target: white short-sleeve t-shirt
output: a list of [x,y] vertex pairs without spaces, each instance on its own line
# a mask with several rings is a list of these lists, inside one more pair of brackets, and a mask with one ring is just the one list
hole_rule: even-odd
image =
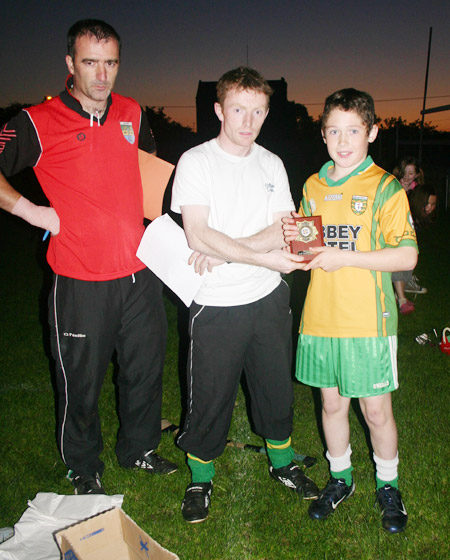
[[[280,158],[257,144],[253,145],[251,153],[245,157],[235,156],[222,150],[215,138],[191,149],[183,154],[178,163],[173,187],[171,209],[180,214],[182,206],[197,205],[204,205],[209,207],[208,225],[234,239],[254,235],[273,223],[273,214],[279,212],[289,212],[295,209],[289,187],[286,171]],[[277,287],[281,278],[279,273],[263,267],[233,263],[214,267],[212,272],[208,273],[202,286],[194,301],[200,305],[218,306],[227,306],[247,304],[258,300],[267,295]]]

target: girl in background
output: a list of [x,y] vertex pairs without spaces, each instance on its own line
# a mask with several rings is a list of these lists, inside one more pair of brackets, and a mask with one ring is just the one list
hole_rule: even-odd
[[409,156],[399,161],[398,165],[393,169],[393,174],[399,181],[409,196],[410,193],[416,186],[424,183],[424,174],[416,158]]
[[[405,293],[423,294],[427,293],[427,289],[421,286],[417,278],[412,271],[406,271],[402,272],[396,272],[392,273],[392,279],[397,297],[400,313],[405,314],[409,314],[415,311],[414,303],[407,299]],[[415,188],[424,183],[424,176],[417,159],[410,156],[402,159],[394,169],[393,174],[399,181],[405,190],[409,199]]]
[[410,200],[410,206],[416,230],[418,232],[432,222],[436,216],[437,198],[436,190],[431,185],[420,185],[411,193]]

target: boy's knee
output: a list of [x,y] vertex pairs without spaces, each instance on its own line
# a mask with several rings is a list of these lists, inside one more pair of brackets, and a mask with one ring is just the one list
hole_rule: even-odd
[[348,408],[347,402],[340,398],[327,398],[322,401],[322,407],[325,414],[330,415],[343,414],[347,414]]
[[393,420],[392,412],[382,407],[367,407],[365,415],[366,421],[370,426],[381,427],[391,422],[392,418]]

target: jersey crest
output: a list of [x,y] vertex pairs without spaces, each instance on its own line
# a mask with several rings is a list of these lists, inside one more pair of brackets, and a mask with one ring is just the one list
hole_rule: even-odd
[[367,196],[355,195],[352,196],[351,207],[352,211],[357,215],[361,215],[366,211],[368,198]]
[[120,122],[121,129],[123,134],[125,138],[130,144],[134,144],[135,140],[135,136],[132,124],[131,122]]

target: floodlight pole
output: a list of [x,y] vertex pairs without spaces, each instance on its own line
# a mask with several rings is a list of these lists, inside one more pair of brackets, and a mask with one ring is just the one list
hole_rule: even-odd
[[432,35],[432,27],[430,27],[429,33],[429,37],[428,50],[426,71],[425,82],[424,94],[422,115],[420,131],[419,149],[419,153],[418,158],[420,164],[422,160],[422,142],[424,125],[425,113],[426,102],[427,90],[429,67],[430,56]]

